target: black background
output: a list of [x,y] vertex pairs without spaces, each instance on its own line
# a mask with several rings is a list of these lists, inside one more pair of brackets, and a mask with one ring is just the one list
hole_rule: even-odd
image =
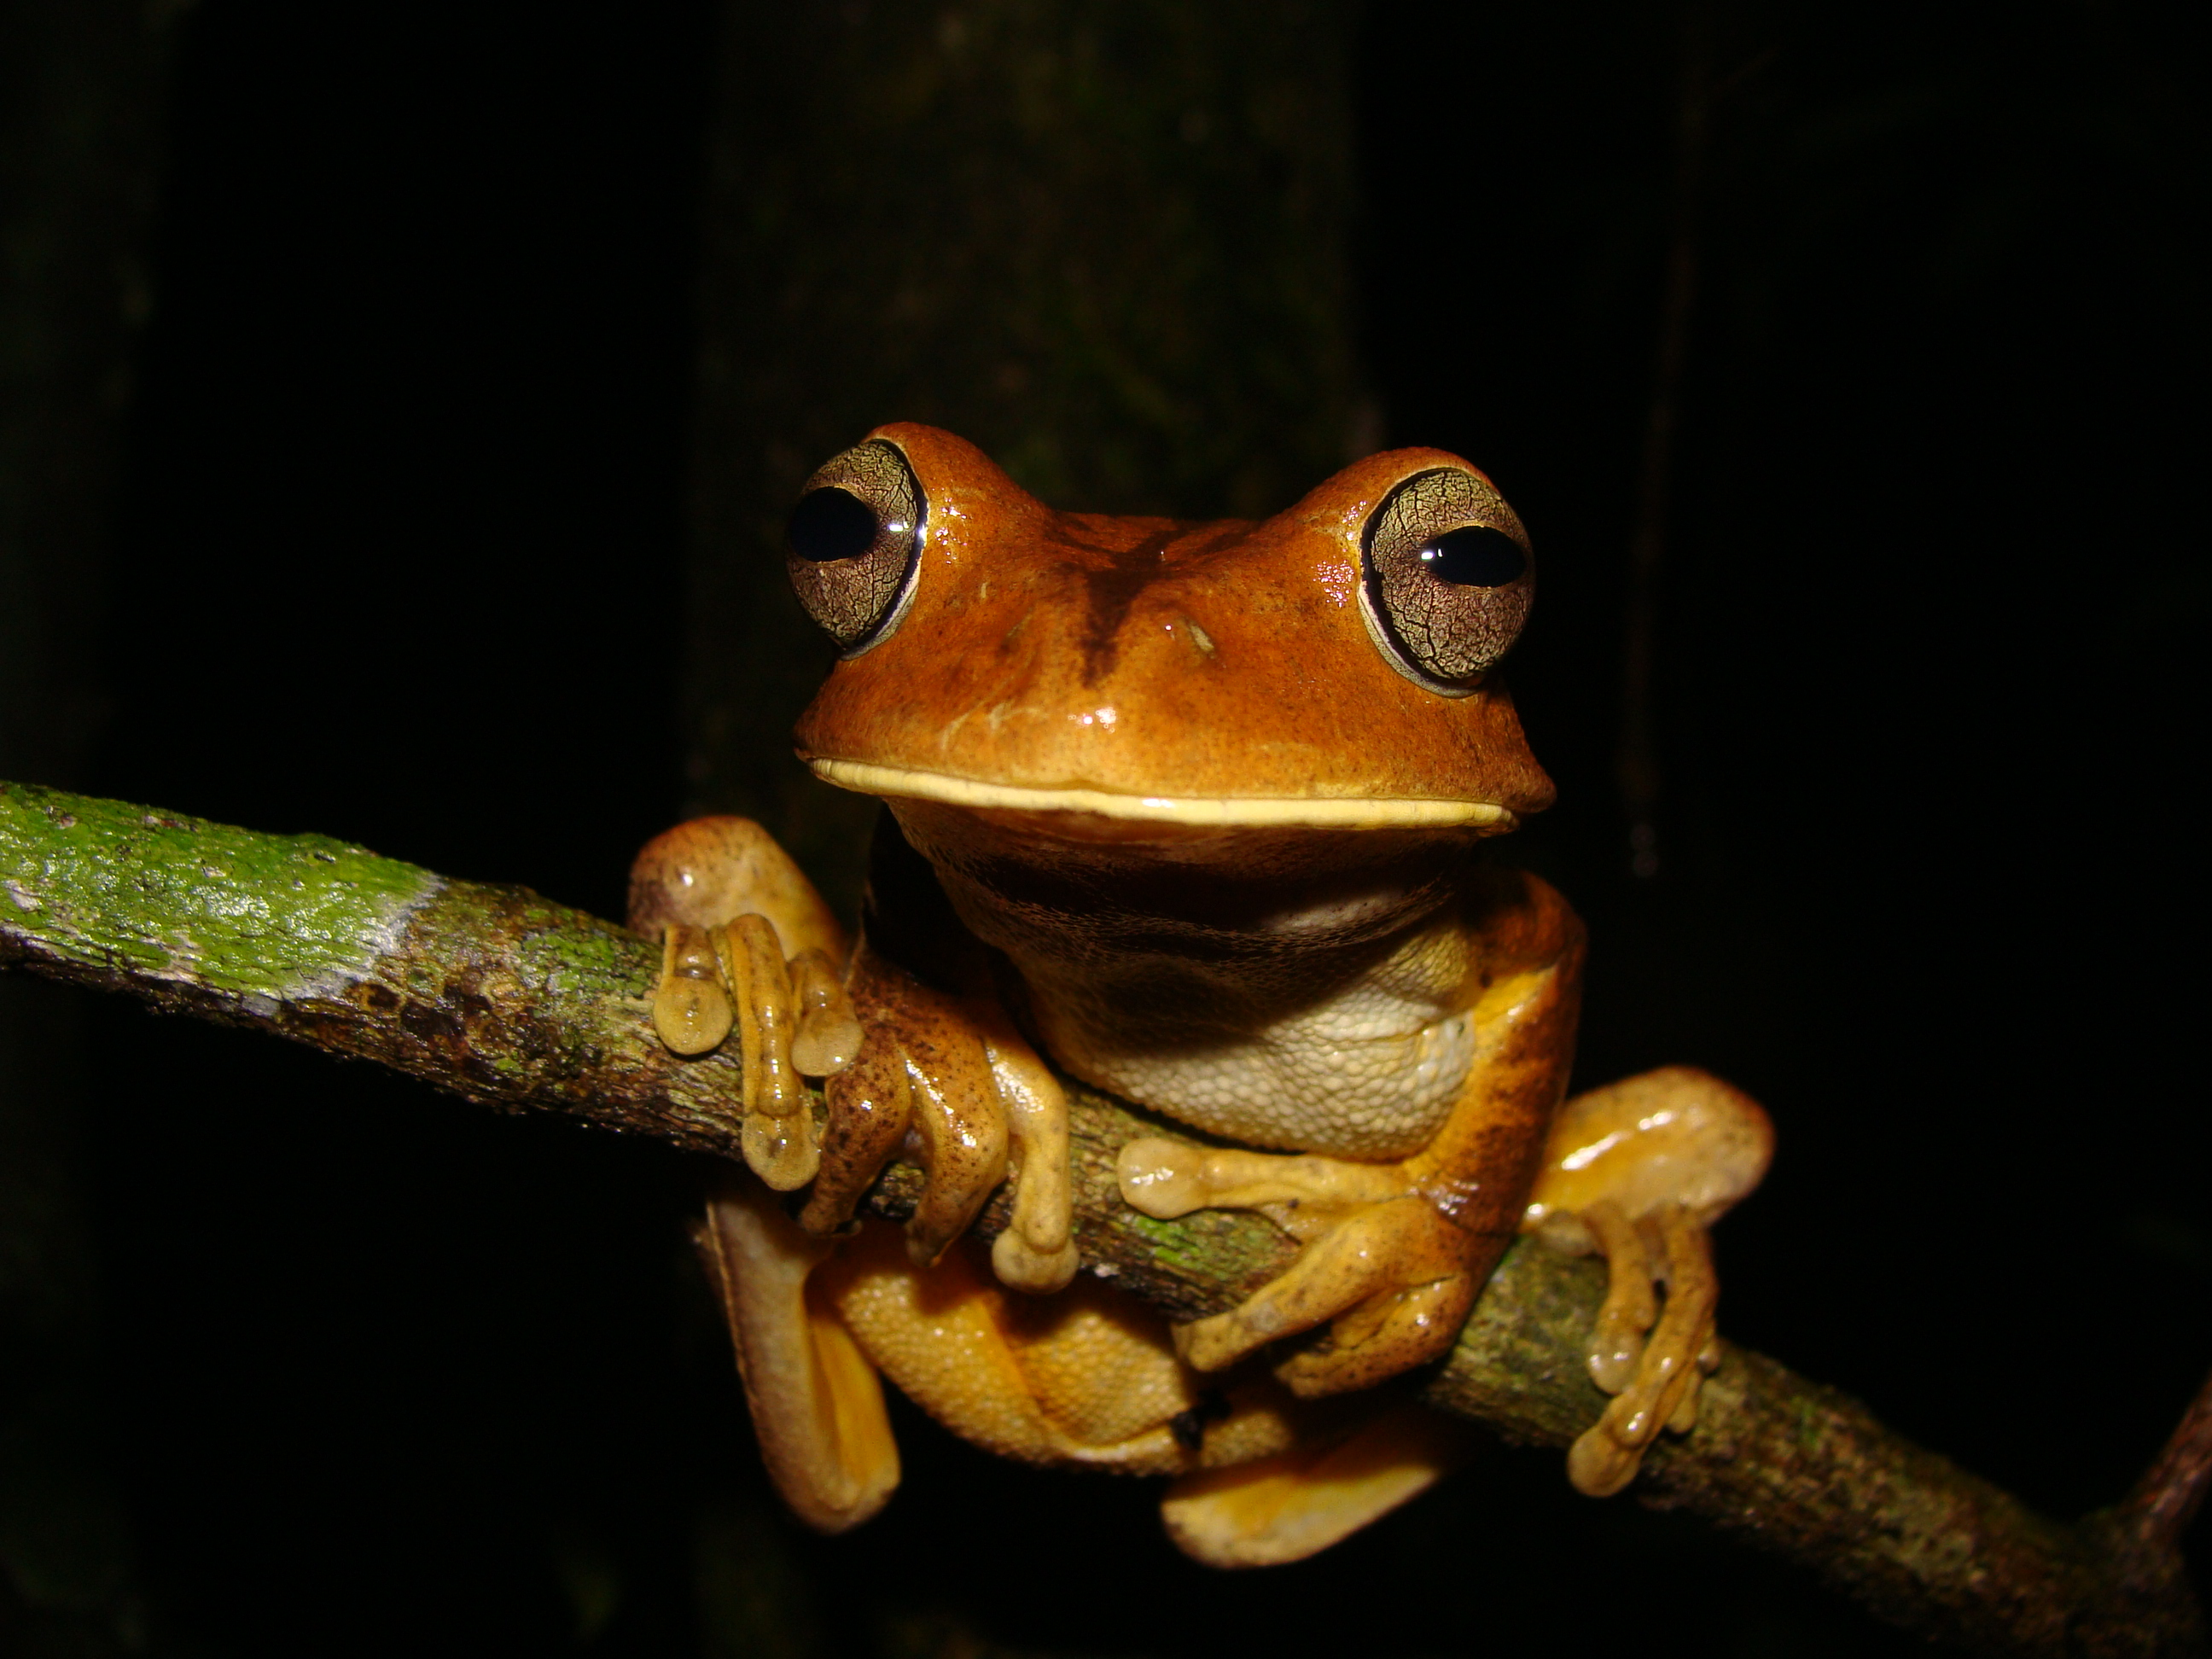
[[[1714,1067],[1769,1103],[1782,1149],[1770,1181],[1720,1231],[1726,1333],[1864,1398],[1899,1428],[2063,1515],[2112,1499],[2150,1456],[2212,1359],[2206,1120],[2194,1066],[2206,892],[2190,780],[2201,769],[2206,324],[2202,20],[2135,5],[1741,7],[1721,14],[1717,116],[1661,632],[1662,873],[1631,880],[1613,781],[1626,548],[1658,307],[1676,45],[1664,8],[1372,5],[1360,35],[1360,331],[1388,441],[1453,447],[1492,472],[1537,538],[1543,599],[1510,677],[1562,803],[1522,838],[1594,927],[1583,1080],[1680,1060]],[[1899,1644],[1802,1581],[1684,1522],[1570,1494],[1553,1454],[1507,1453],[1309,1567],[1223,1578],[1187,1565],[1162,1542],[1142,1487],[1000,1468],[905,1415],[906,1486],[883,1519],[839,1541],[804,1536],[765,1498],[726,1356],[682,1238],[693,1174],[675,1154],[544,1121],[494,1119],[381,1074],[101,1003],[94,1195],[106,1307],[106,1388],[158,1648],[204,1654],[1450,1651],[1539,1640],[1566,1651],[1875,1653]],[[98,789],[265,830],[312,830],[616,915],[629,853],[682,810],[675,731],[697,165],[712,18],[703,5],[208,3],[187,26],[107,641],[119,681]]]

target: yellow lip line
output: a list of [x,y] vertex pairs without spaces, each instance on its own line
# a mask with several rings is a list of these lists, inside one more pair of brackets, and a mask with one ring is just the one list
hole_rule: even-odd
[[1045,789],[986,783],[946,775],[838,759],[814,758],[808,763],[818,776],[836,787],[873,795],[934,800],[968,807],[1091,813],[1118,819],[1243,827],[1280,825],[1346,828],[1482,826],[1510,829],[1516,816],[1500,805],[1485,802],[1380,798],[1210,798],[1145,796],[1083,788]]

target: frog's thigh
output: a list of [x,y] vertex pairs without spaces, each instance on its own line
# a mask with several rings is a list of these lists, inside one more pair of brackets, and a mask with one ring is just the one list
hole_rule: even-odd
[[1161,1474],[1267,1456],[1291,1444],[1298,1407],[1264,1377],[1220,1390],[1194,1376],[1176,1358],[1164,1323],[1133,1300],[1086,1276],[1053,1297],[1020,1297],[992,1283],[981,1265],[981,1247],[957,1243],[929,1268],[915,1267],[891,1224],[869,1220],[822,1274],[822,1291],[867,1355],[910,1398],[960,1437],[997,1454],[1040,1464],[1089,1466],[1133,1474]]
[[832,1534],[859,1524],[880,1509],[897,1484],[900,1468],[878,1377],[860,1349],[807,1281],[834,1246],[808,1237],[782,1214],[777,1200],[757,1182],[738,1175],[710,1202],[699,1243],[725,1309],[763,1461],[785,1501],[807,1524]]
[[[1672,1066],[1625,1080],[1569,1101],[1553,1127],[1523,1225],[1571,1249],[1597,1250],[1608,1259],[1609,1291],[1593,1330],[1589,1361],[1593,1379],[1617,1398],[1571,1454],[1570,1472],[1578,1487],[1600,1496],[1618,1490],[1633,1476],[1644,1450],[1663,1425],[1686,1429],[1693,1421],[1701,1368],[1712,1354],[1717,1289],[1704,1231],[1761,1179],[1772,1152],[1772,1127],[1758,1103],[1710,1073]],[[1663,1316],[1651,1285],[1656,1278],[1669,1287]]]
[[1162,1507],[1170,1536],[1188,1553],[1212,1565],[1231,1568],[1284,1564],[1310,1557],[1413,1498],[1468,1457],[1479,1442],[1469,1427],[1411,1401],[1397,1401],[1368,1419],[1350,1435],[1291,1449],[1248,1465],[1203,1472],[1175,1483]]

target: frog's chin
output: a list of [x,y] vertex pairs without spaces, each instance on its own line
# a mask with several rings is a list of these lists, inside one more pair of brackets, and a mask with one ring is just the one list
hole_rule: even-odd
[[987,782],[945,774],[841,759],[813,757],[808,763],[817,776],[839,787],[879,797],[932,801],[980,811],[1073,814],[1130,823],[1179,824],[1194,828],[1471,829],[1487,835],[1510,831],[1518,823],[1515,813],[1495,803],[1466,800],[1357,797],[1206,797],[1138,794],[1083,787],[1044,788]]

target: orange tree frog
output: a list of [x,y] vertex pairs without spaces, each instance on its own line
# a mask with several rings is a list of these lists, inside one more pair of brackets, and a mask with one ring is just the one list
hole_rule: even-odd
[[[834,1531],[872,1514],[898,1479],[878,1372],[964,1437],[1013,1457],[1178,1476],[1164,1504],[1170,1534],[1194,1556],[1230,1566],[1298,1559],[1419,1492],[1459,1455],[1460,1430],[1397,1394],[1355,1395],[1443,1354],[1516,1231],[1607,1256],[1611,1289],[1590,1340],[1591,1375],[1615,1399],[1569,1454],[1570,1478],[1592,1494],[1619,1490],[1662,1425],[1687,1426],[1712,1349],[1714,1284],[1704,1228],[1760,1178],[1771,1137],[1757,1105],[1704,1073],[1655,1072],[1565,1103],[1583,933],[1569,907],[1541,880],[1478,860],[1477,845],[1553,799],[1496,670],[1528,614],[1534,573],[1523,526],[1484,474],[1445,452],[1401,449],[1356,463],[1268,520],[1194,523],[1049,510],[961,439],[923,425],[887,425],[813,475],[790,519],[787,562],[799,599],[842,653],[796,732],[801,754],[824,781],[885,801],[856,945],[781,848],[744,819],[697,819],[648,845],[633,871],[631,925],[665,941],[653,1018],[671,1048],[699,1054],[740,1031],[747,1177],[713,1201],[703,1231],[769,1472],[803,1518]],[[1262,1211],[1302,1243],[1292,1266],[1237,1307],[1176,1328],[1080,1268],[1073,1237],[1066,1104],[1058,1071],[1208,1137],[1135,1139],[1117,1162],[1123,1201],[1160,1218],[1217,1206]],[[895,1155],[918,1160],[927,1183],[906,1226],[853,1222],[857,1200]],[[961,1237],[989,1194],[1012,1182],[1012,1221],[986,1255]],[[800,1079],[827,1079],[818,1127]]]

